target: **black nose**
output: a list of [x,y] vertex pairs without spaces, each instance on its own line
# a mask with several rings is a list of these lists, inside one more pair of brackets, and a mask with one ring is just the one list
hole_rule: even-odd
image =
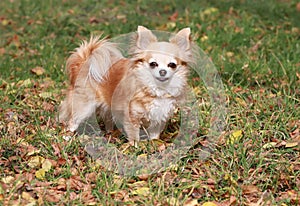
[[163,69],[164,70],[160,70],[159,72],[160,76],[165,76],[167,73],[167,71]]

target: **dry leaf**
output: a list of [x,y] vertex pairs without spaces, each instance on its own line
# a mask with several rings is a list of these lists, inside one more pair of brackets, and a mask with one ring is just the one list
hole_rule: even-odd
[[8,184],[12,183],[15,179],[13,176],[6,176],[8,177],[4,177],[1,179],[3,183]]
[[[23,191],[21,196],[22,198],[23,199],[28,201],[31,202],[35,203],[35,199],[29,194],[31,193],[25,192]],[[28,205],[27,203],[26,205]]]
[[30,156],[35,155],[40,153],[40,149],[38,149],[34,147],[30,146],[32,147],[28,146],[27,148],[28,152],[27,152],[26,156]]
[[290,148],[298,146],[298,142],[287,142],[285,146],[286,148]]
[[42,170],[43,168],[46,172],[50,170],[52,166],[52,164],[50,160],[48,159],[46,159],[42,164]]
[[176,20],[178,16],[178,11],[176,11],[176,12],[172,14],[169,18],[169,20],[173,21],[177,21]]
[[226,52],[226,56],[229,58],[233,57],[235,54],[234,53],[229,51],[230,52]]
[[201,204],[199,204],[197,199],[193,199],[191,200],[190,200],[186,202],[185,202],[184,206],[197,206]]
[[43,163],[45,159],[43,157],[39,156],[34,156],[30,158],[28,164],[29,167],[33,168],[38,167]]
[[39,76],[45,73],[45,72],[44,68],[40,67],[36,67],[32,69],[31,68],[31,72],[38,76]]
[[300,1],[298,4],[297,2],[296,8],[299,13],[300,11]]
[[265,144],[262,146],[263,149],[267,149],[275,147],[277,144],[277,142],[269,142]]
[[258,194],[260,191],[258,187],[254,185],[243,185],[241,187],[244,195],[245,194],[254,194],[252,193]]
[[52,92],[43,92],[39,94],[39,96],[45,99],[52,97],[53,93],[52,95]]
[[133,195],[138,195],[145,196],[149,194],[150,189],[147,187],[141,187],[137,189],[132,192]]
[[240,98],[235,98],[236,102],[241,106],[243,107],[247,107],[247,103],[245,102],[246,101]]

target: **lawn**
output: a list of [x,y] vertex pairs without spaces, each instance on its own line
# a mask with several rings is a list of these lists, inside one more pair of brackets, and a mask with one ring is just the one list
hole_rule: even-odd
[[[0,183],[0,204],[7,205],[207,205],[300,205],[300,20],[300,2],[296,0],[233,0],[187,1],[174,0],[132,1],[45,0],[41,1],[25,0],[0,0]],[[114,172],[105,167],[102,162],[90,156],[82,145],[81,136],[67,133],[61,124],[56,122],[57,110],[68,84],[65,72],[65,63],[72,50],[77,47],[82,39],[88,39],[91,34],[113,37],[135,31],[138,25],[144,25],[150,29],[173,32],[185,27],[191,27],[193,39],[212,61],[223,83],[227,112],[222,133],[214,137],[214,147],[209,157],[205,159],[197,157],[197,152],[206,147],[210,140],[208,136],[211,128],[209,119],[212,115],[212,107],[207,88],[196,74],[191,75],[190,82],[192,90],[199,101],[199,135],[202,139],[173,165],[153,174],[123,175]],[[124,148],[125,140],[112,137],[116,146],[127,153],[136,152]],[[165,147],[175,131],[164,134],[165,139],[154,144]],[[141,156],[149,151],[143,148],[136,153]],[[178,128],[171,122],[168,128]],[[65,140],[67,135],[72,135],[70,141]]]

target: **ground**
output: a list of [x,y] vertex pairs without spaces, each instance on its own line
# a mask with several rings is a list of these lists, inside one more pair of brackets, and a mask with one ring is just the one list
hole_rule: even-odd
[[[157,1],[70,1],[48,0],[41,1],[21,0],[1,0],[0,5],[0,89],[0,203],[6,205],[164,205],[300,205],[300,156],[299,152],[300,138],[300,2],[296,0],[285,0],[255,1],[245,0],[181,1],[177,0]],[[216,139],[214,150],[207,159],[195,158],[194,152],[205,148],[209,141],[206,137],[210,129],[209,121],[212,106],[205,86],[196,74],[191,74],[190,85],[199,102],[199,131],[200,141],[174,165],[151,175],[124,176],[110,171],[87,153],[79,136],[65,132],[63,126],[56,121],[57,109],[68,83],[65,73],[65,62],[71,51],[84,39],[88,39],[91,34],[113,37],[135,31],[138,25],[144,25],[151,29],[171,32],[175,32],[184,27],[190,27],[196,43],[211,59],[223,82],[227,111],[224,130]],[[149,151],[142,144],[140,149],[127,149],[125,137],[117,138],[117,134],[111,134],[111,143],[127,154],[132,153],[142,156]],[[163,136],[163,140],[153,143],[160,150],[165,150],[176,132],[178,122],[174,117]],[[71,135],[70,141],[65,139]]]

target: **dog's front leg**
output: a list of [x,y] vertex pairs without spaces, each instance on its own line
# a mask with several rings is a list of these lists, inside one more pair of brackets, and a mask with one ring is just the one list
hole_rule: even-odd
[[128,140],[131,145],[136,146],[140,139],[139,133],[140,129],[138,125],[135,125],[130,122],[131,121],[126,121],[123,126],[126,133],[127,137]]
[[155,139],[159,139],[160,135],[160,134],[163,130],[165,126],[166,123],[164,122],[159,123],[161,124],[152,125],[151,124],[149,128],[147,128],[147,130],[149,137],[150,140]]

